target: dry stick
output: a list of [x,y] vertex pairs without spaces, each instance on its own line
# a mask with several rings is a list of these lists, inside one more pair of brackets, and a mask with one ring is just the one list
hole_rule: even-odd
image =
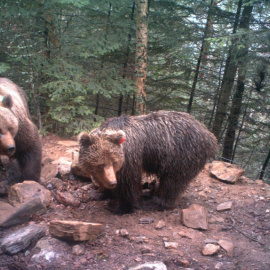
[[247,234],[240,230],[236,228],[235,227],[236,221],[240,223],[238,220],[234,219],[231,216],[230,219],[232,221],[232,225],[230,227],[226,228],[222,228],[222,230],[228,230],[233,229],[240,233],[250,240],[251,240],[260,244],[270,250],[270,247],[258,240],[254,238],[247,235]]

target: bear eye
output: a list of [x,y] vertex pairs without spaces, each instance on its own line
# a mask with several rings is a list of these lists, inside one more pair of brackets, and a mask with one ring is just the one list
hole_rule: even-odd
[[99,169],[104,169],[105,165],[106,164],[101,164],[99,165],[98,166]]

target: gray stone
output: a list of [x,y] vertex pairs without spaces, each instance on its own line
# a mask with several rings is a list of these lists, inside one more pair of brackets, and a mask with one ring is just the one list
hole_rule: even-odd
[[41,201],[45,208],[49,205],[52,199],[51,192],[38,183],[34,181],[24,181],[24,182],[13,185],[10,190],[8,196],[9,201],[11,205],[16,206],[29,201],[33,199],[33,198],[40,197]]
[[158,261],[153,261],[155,262],[149,262],[139,265],[138,266],[129,268],[129,270],[167,270],[167,269],[166,265],[162,262]]
[[38,263],[43,259],[50,262],[54,259],[57,259],[59,256],[59,254],[53,250],[53,246],[56,246],[58,240],[54,239],[50,239],[53,240],[51,245],[48,238],[43,238],[37,242],[36,247],[40,249],[40,252],[35,254],[31,257],[31,261]]
[[83,248],[81,245],[74,245],[72,248],[72,253],[75,255],[83,255],[85,252],[84,246]]
[[37,197],[15,208],[9,213],[1,220],[0,227],[10,227],[16,225],[21,224],[27,221],[31,218],[31,215],[35,213],[39,213],[40,214],[45,212],[46,210],[43,205],[41,201],[40,197]]
[[183,209],[182,212],[182,221],[185,226],[195,229],[200,229],[207,230],[208,228],[208,217],[206,209],[202,206],[196,204],[192,204],[188,209]]
[[15,232],[4,237],[1,242],[1,249],[5,252],[11,254],[15,254],[23,250],[28,247],[31,243],[35,242],[40,238],[44,236],[46,231],[45,227],[33,224],[22,228]]
[[150,224],[154,222],[156,220],[154,218],[148,217],[143,217],[145,218],[141,218],[139,221],[140,224]]
[[1,225],[7,218],[9,216],[13,213],[15,212],[15,208],[11,205],[8,203],[1,201],[0,202],[0,227]]

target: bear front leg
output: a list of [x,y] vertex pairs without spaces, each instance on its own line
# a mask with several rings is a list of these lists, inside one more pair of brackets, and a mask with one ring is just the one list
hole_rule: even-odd
[[184,191],[185,187],[181,185],[181,181],[174,179],[174,177],[169,176],[165,175],[165,176],[160,177],[160,182],[158,186],[158,188],[153,199],[153,203],[157,206],[158,210],[160,210],[171,209],[175,207],[175,203],[180,194]]
[[20,166],[22,175],[21,178],[22,181],[26,180],[30,180],[39,181],[41,170],[41,156],[42,154],[41,149],[41,144],[39,148],[39,146],[36,147],[32,150],[26,152],[23,151],[19,152],[19,150],[16,154],[17,159]]
[[140,203],[139,200],[141,193],[141,177],[140,175],[134,176],[119,177],[117,181],[116,194],[116,203],[114,207],[114,212],[121,214],[129,213],[133,212],[134,208],[139,208]]

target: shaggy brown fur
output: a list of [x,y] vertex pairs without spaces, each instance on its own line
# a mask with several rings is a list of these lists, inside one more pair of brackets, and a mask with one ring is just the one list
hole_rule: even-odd
[[[79,161],[83,170],[93,177],[103,188],[114,188],[116,185],[116,194],[119,210],[124,213],[132,211],[138,204],[141,191],[141,187],[142,173],[155,174],[159,179],[159,185],[155,195],[155,203],[163,209],[173,207],[177,198],[186,188],[188,184],[203,168],[209,158],[213,158],[217,151],[217,141],[213,134],[208,131],[204,126],[187,113],[168,111],[160,111],[146,115],[130,117],[128,116],[123,116],[106,120],[99,128],[91,132],[89,135],[85,132],[79,135],[80,150]],[[124,136],[127,141],[122,144]]]
[[41,169],[41,154],[42,156],[41,142],[37,127],[32,123],[26,100],[24,91],[7,78],[0,78],[0,155],[6,155],[13,158],[13,157],[17,159],[21,169],[22,176],[22,180],[39,180]]

